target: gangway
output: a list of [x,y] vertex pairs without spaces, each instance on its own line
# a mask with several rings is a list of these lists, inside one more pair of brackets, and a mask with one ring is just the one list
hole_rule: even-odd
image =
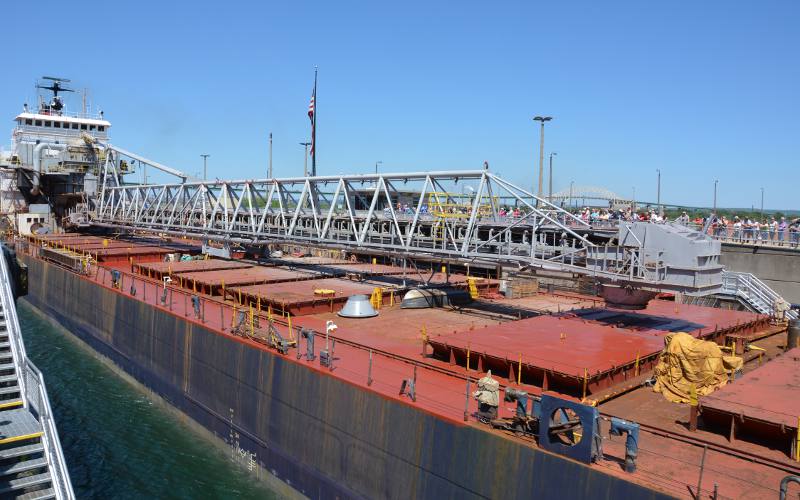
[[75,499],[42,374],[27,356],[17,316],[12,287],[13,278],[7,260],[14,256],[4,247],[0,259],[0,496],[4,498]]
[[[721,284],[720,243],[675,229],[655,229],[652,224],[634,222],[621,224],[616,232],[599,232],[570,213],[485,169],[478,170],[306,177],[295,178],[133,185],[104,181],[92,225],[120,230],[141,231],[248,245],[295,244],[421,260],[444,261],[526,269],[539,268],[594,276],[599,282],[617,287],[654,290],[675,290],[691,295],[717,292]],[[461,206],[462,217],[439,217],[428,203],[434,192],[439,206]],[[501,216],[500,199],[519,208],[520,217]]]

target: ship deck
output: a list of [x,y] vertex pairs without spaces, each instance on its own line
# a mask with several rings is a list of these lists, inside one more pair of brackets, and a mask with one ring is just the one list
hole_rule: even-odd
[[[684,331],[723,343],[731,335],[765,334],[770,327],[765,317],[749,313],[655,301],[643,312],[606,309],[598,298],[573,293],[539,294],[521,299],[482,298],[460,309],[400,309],[398,298],[384,302],[377,317],[366,319],[341,318],[332,307],[307,310],[301,317],[289,307],[270,311],[250,306],[253,299],[298,304],[316,300],[314,289],[334,289],[338,298],[386,286],[384,278],[398,276],[387,272],[371,272],[359,282],[325,276],[334,259],[291,257],[291,267],[227,267],[235,264],[215,260],[148,264],[150,243],[135,243],[142,253],[125,253],[125,260],[101,261],[82,278],[206,327],[237,342],[278,354],[266,342],[265,328],[271,318],[280,335],[299,343],[285,358],[323,376],[330,376],[416,408],[457,425],[468,425],[536,446],[532,440],[493,430],[469,417],[476,409],[471,394],[479,377],[490,367],[503,387],[513,384],[535,395],[546,392],[574,400],[597,395],[602,414],[642,423],[637,472],[629,475],[622,470],[625,437],[609,436],[606,423],[602,430],[605,458],[595,465],[612,474],[683,497],[693,497],[704,456],[702,494],[708,495],[717,483],[721,498],[773,498],[783,477],[800,469],[787,453],[755,443],[733,443],[714,429],[687,430],[688,406],[669,403],[643,385],[668,332]],[[767,348],[765,368],[788,356],[778,356],[786,334],[776,330],[759,344]],[[325,322],[332,319],[339,327],[327,341],[334,358],[332,369],[319,365],[319,352],[326,348]],[[306,343],[298,334],[300,327],[316,330],[315,361],[305,360]],[[730,386],[742,391],[742,402],[752,401],[757,390],[746,377]],[[398,393],[403,379],[416,379],[416,401]],[[371,264],[353,266],[339,263],[334,269],[370,269]],[[500,416],[510,417],[515,409],[501,402]],[[467,276],[451,274],[449,283],[464,283]],[[122,282],[114,285],[111,269],[121,272]],[[165,287],[160,277],[166,272],[174,281]],[[200,297],[200,309],[193,309],[191,297]],[[746,371],[757,369],[756,360],[746,364]],[[786,394],[775,392],[773,400],[780,401]],[[778,376],[789,369],[777,364]],[[447,282],[446,274],[437,272],[438,279]],[[223,280],[227,292],[221,294]],[[704,408],[712,403],[704,398]]]

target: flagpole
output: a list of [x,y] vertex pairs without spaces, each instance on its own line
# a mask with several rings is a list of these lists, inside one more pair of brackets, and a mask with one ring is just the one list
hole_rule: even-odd
[[311,141],[313,145],[312,152],[312,176],[317,176],[316,163],[317,144],[316,137],[317,105],[317,74],[318,70],[315,65],[315,76],[314,89],[313,93],[314,95],[314,108],[312,130],[312,136]]

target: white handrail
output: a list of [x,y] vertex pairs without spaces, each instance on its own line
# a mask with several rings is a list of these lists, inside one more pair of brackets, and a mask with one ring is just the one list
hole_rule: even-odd
[[[731,295],[737,296],[743,299],[760,312],[764,314],[769,314],[773,313],[775,304],[779,300],[785,300],[776,292],[754,275],[750,273],[739,272],[724,270],[722,277],[722,287],[724,292]],[[787,318],[792,319],[798,319],[797,311],[789,310],[785,313]]]
[[42,426],[43,433],[44,455],[51,473],[53,488],[58,500],[71,500],[75,498],[74,492],[67,469],[66,463],[47,394],[43,376],[36,366],[27,356],[22,338],[14,300],[11,289],[11,275],[4,255],[0,255],[0,300],[4,313],[14,363],[24,407],[29,409],[34,398],[39,404],[34,415]]

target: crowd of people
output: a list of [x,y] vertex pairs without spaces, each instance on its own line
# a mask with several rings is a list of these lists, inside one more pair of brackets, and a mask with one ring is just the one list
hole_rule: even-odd
[[[800,246],[800,218],[789,220],[785,217],[773,217],[760,220],[748,217],[741,218],[734,215],[732,219],[728,219],[724,215],[716,216],[712,215],[708,230],[709,234],[718,238],[739,242],[766,243],[796,247]],[[643,211],[635,211],[630,208],[618,210],[591,208],[585,207],[574,212],[575,216],[590,224],[597,225],[606,222],[612,223],[618,221],[643,221],[660,223],[672,221],[699,230],[703,230],[709,221],[706,217],[696,217],[692,219],[685,210],[677,218],[671,219],[662,216],[654,209]]]
[[[741,218],[735,215],[730,219],[723,215],[717,216],[713,215],[710,224],[706,217],[696,217],[692,219],[684,210],[675,220],[664,216],[654,209],[636,211],[630,207],[623,209],[608,209],[584,207],[573,211],[573,215],[584,222],[595,226],[607,224],[612,225],[622,221],[638,221],[658,223],[675,222],[702,231],[708,224],[708,233],[716,238],[745,243],[766,243],[796,247],[800,246],[800,218],[789,220],[784,217],[773,217],[760,220],[749,217]],[[496,214],[502,218],[518,218],[526,216],[526,212],[517,207],[501,206]],[[470,206],[457,206],[439,207],[435,213],[446,212],[450,214],[468,216]],[[397,215],[413,216],[417,210],[407,204],[396,203],[395,211]],[[423,216],[429,214],[429,207],[423,203],[420,211]],[[391,209],[384,207],[384,212],[387,217]],[[569,224],[562,214],[560,222]]]
[[734,216],[732,220],[722,216],[713,218],[710,227],[710,233],[718,238],[727,239],[739,242],[767,242],[780,245],[788,245],[797,247],[800,242],[800,218],[789,221],[783,216],[779,220],[774,217],[760,220],[753,218],[741,218]]

